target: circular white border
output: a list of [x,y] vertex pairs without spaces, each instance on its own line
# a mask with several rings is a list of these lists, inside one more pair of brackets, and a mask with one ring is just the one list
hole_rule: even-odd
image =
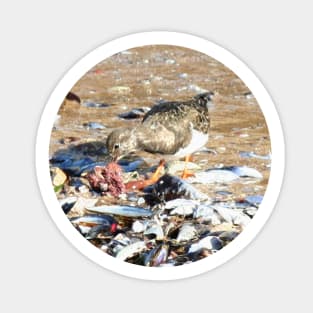
[[[283,178],[285,158],[283,134],[279,117],[271,98],[259,80],[254,74],[243,62],[226,50],[209,41],[195,36],[182,33],[161,31],[163,32],[146,32],[129,35],[109,42],[92,51],[73,66],[60,81],[50,97],[43,112],[38,130],[36,146],[36,164],[37,176],[42,196],[52,218],[65,236],[79,251],[98,264],[108,269],[127,276],[143,279],[156,280],[169,280],[185,278],[197,275],[210,270],[229,260],[237,254],[251,242],[261,229],[269,217],[278,198]],[[49,149],[50,137],[55,117],[62,102],[68,92],[83,75],[94,66],[105,59],[119,52],[140,46],[156,44],[181,46],[201,52],[216,59],[234,72],[247,86],[255,96],[264,114],[270,134],[272,152],[271,173],[266,192],[257,214],[241,234],[234,240],[217,253],[211,256],[187,265],[174,267],[153,268],[135,265],[115,259],[94,246],[78,233],[60,208],[51,183],[49,168]]]

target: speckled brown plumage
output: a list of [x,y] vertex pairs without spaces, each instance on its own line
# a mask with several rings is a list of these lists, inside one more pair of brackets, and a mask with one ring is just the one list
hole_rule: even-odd
[[207,135],[210,127],[210,120],[208,108],[210,102],[213,94],[210,92],[198,95],[188,101],[166,102],[160,103],[152,107],[150,111],[145,115],[142,121],[137,127],[133,128],[118,129],[113,131],[108,137],[107,142],[107,146],[109,153],[116,157],[124,156],[131,152],[138,150],[143,150],[148,152],[166,154],[175,154],[181,149],[186,148],[191,142],[194,135],[195,131],[201,134]]

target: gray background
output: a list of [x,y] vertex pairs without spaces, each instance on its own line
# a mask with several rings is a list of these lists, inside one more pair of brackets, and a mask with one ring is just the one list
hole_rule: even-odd
[[[58,311],[93,312],[111,310],[124,311],[165,312],[171,311],[242,312],[289,311],[312,312],[311,296],[312,264],[312,204],[310,196],[312,192],[311,116],[312,110],[312,10],[308,1],[269,1],[217,1],[213,4],[209,1],[132,1],[80,1],[8,1],[0,7],[1,55],[1,105],[3,109],[1,119],[1,277],[1,312],[54,312]],[[49,217],[39,193],[35,175],[34,160],[35,136],[40,117],[48,97],[58,81],[77,60],[96,47],[114,38],[131,33],[148,30],[170,30],[186,32],[206,38],[230,50],[247,64],[260,78],[272,96],[280,115],[285,133],[287,156],[287,166],[281,195],[271,218],[256,240],[234,259],[212,271],[194,278],[171,282],[147,282],[123,277],[99,267],[80,254],[62,235]]]

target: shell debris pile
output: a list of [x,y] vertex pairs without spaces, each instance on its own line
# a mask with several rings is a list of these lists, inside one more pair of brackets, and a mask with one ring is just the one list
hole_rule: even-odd
[[[55,210],[62,210],[79,234],[99,249],[119,261],[132,263],[142,266],[161,267],[178,266],[191,263],[213,255],[238,237],[245,228],[252,226],[251,221],[257,214],[266,190],[271,168],[271,144],[266,122],[256,99],[248,88],[234,73],[213,58],[198,52],[180,47],[156,45],[136,48],[116,54],[99,63],[82,77],[74,86],[61,106],[51,134],[50,145],[50,167],[52,187],[60,204]],[[109,162],[105,141],[111,130],[121,127],[135,127],[153,104],[165,101],[175,101],[189,99],[204,91],[214,91],[216,96],[209,110],[211,119],[208,145],[193,155],[193,162],[186,163],[181,160],[166,160],[165,168],[156,183],[140,191],[126,189],[136,181],[143,181],[151,176],[160,160],[159,156],[140,152],[120,160],[118,164]],[[184,168],[195,174],[184,180],[180,178]]]

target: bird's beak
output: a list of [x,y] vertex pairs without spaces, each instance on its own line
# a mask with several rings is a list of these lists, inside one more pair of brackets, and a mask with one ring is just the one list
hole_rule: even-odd
[[116,164],[118,157],[118,156],[114,154],[110,154],[112,155],[109,155],[108,160],[110,162],[115,162]]
[[119,155],[118,153],[114,152],[109,156],[110,163],[111,162],[115,162],[115,163],[123,157],[123,155]]

